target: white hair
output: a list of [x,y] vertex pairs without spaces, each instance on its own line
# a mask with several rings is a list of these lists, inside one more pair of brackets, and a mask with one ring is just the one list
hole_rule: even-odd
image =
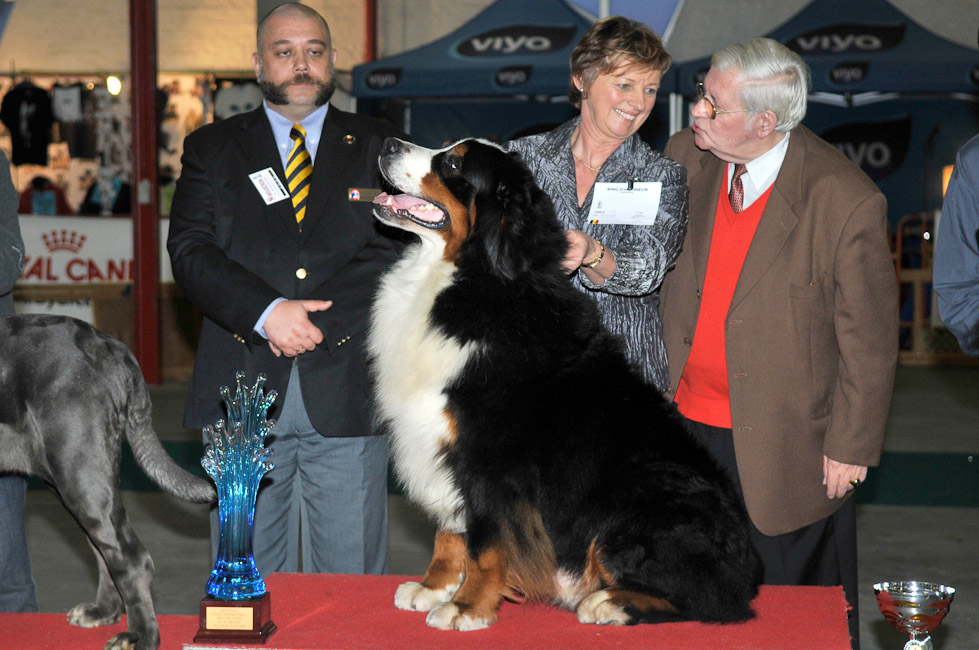
[[798,54],[774,40],[761,37],[727,46],[714,54],[710,66],[718,70],[736,69],[740,83],[739,98],[744,109],[754,113],[772,110],[777,117],[776,131],[787,132],[798,126],[806,114],[808,93],[811,86],[811,74],[808,66]]

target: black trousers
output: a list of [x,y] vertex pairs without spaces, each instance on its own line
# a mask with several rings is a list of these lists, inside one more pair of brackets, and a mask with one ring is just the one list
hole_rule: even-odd
[[[834,514],[801,528],[781,535],[771,536],[762,533],[751,523],[751,538],[764,563],[764,583],[774,585],[793,585],[842,586],[849,605],[848,622],[852,648],[859,650],[859,628],[858,603],[856,525],[854,498],[847,498]],[[720,428],[683,418],[688,430],[729,473],[739,497],[744,500],[736,459],[731,429]]]

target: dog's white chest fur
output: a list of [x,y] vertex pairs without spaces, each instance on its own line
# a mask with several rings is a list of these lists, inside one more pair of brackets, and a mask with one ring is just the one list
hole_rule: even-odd
[[444,389],[458,374],[477,347],[471,344],[461,345],[436,331],[430,326],[429,315],[436,296],[451,283],[455,267],[441,259],[442,248],[425,240],[410,249],[383,279],[372,316],[369,347],[374,367],[379,415],[392,422],[391,443],[395,466],[411,498],[439,523],[442,529],[460,533],[465,530],[461,517],[461,497],[441,459],[440,452],[451,439]]

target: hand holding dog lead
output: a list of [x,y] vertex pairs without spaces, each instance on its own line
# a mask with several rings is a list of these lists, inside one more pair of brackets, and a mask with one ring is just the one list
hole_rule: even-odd
[[332,307],[332,301],[308,300],[288,300],[280,303],[272,310],[265,322],[264,328],[272,351],[277,356],[294,357],[314,348],[323,341],[323,333],[309,320],[308,312],[323,311]]

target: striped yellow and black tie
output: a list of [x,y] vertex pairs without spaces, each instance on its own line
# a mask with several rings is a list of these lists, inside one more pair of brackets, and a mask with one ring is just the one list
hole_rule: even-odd
[[305,145],[305,130],[301,125],[295,124],[291,131],[290,136],[294,141],[293,147],[289,154],[285,171],[288,186],[295,211],[297,223],[301,226],[305,213],[307,197],[308,197],[312,167],[311,157]]

